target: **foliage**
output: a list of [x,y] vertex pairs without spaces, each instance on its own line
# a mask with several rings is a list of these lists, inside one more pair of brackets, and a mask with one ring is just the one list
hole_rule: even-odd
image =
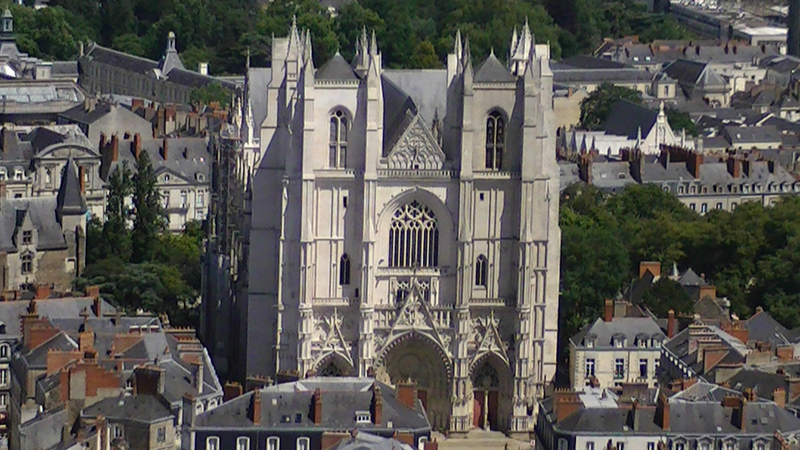
[[689,295],[678,282],[665,276],[654,283],[652,287],[642,296],[642,301],[657,317],[666,317],[671,309],[676,313],[693,314],[693,302]]
[[157,236],[166,230],[166,219],[161,202],[160,193],[156,187],[157,180],[154,169],[150,161],[148,152],[141,152],[136,161],[136,173],[133,178],[133,229],[131,235],[132,252],[131,257],[132,262],[140,263],[153,259],[158,243]]
[[614,105],[620,100],[627,100],[633,103],[642,104],[642,95],[639,91],[629,88],[608,83],[603,83],[581,101],[580,127],[584,129],[593,130],[599,129],[605,122],[608,118]]
[[222,107],[226,107],[230,105],[231,95],[230,91],[223,88],[220,83],[214,82],[204,87],[193,89],[190,94],[190,99],[193,104],[203,105],[207,106],[214,102],[219,102]]
[[667,107],[665,110],[670,127],[676,132],[683,130],[685,130],[687,135],[695,137],[699,135],[699,131],[696,125],[688,113],[680,111],[671,107]]
[[641,300],[662,317],[669,309],[691,313],[693,304],[684,291],[667,276],[674,263],[683,271],[689,268],[706,275],[706,279],[716,287],[718,296],[728,298],[735,313],[744,318],[761,305],[787,327],[800,326],[800,266],[800,197],[785,197],[773,207],[765,207],[757,202],[742,203],[734,212],[714,210],[702,216],[683,206],[674,196],[661,190],[659,186],[633,184],[614,196],[606,196],[592,186],[574,185],[565,188],[561,198],[560,224],[562,229],[562,244],[560,326],[563,331],[560,351],[564,352],[567,339],[600,314],[604,300],[625,291],[637,275],[640,261],[660,261],[665,269],[661,278]]

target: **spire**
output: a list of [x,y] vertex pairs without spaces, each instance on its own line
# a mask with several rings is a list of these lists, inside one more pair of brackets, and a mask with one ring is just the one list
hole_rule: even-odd
[[509,48],[509,55],[513,55],[515,50],[518,43],[518,35],[517,28],[515,25],[512,32],[511,44]]
[[493,46],[492,46],[490,50],[490,57],[495,57],[495,54]]
[[250,52],[250,48],[249,45],[246,49],[246,68],[248,72],[251,66],[250,58],[251,54]]
[[369,42],[366,27],[364,27],[366,26],[362,27],[362,32],[360,44],[361,44],[361,52],[362,58],[366,58],[369,53]]
[[659,105],[659,116],[661,116],[665,114],[665,109],[664,111],[665,105],[665,104],[663,100],[662,100]]
[[637,150],[640,147],[642,139],[642,132],[641,127],[640,125],[637,129],[637,133],[636,146]]
[[458,29],[455,38],[454,48],[454,52],[458,61],[460,61],[462,57],[463,50],[462,45],[462,41],[460,29]]
[[[310,63],[313,67],[313,58],[312,49],[313,51],[311,40],[310,31],[306,30],[304,42],[304,63],[308,64]],[[338,54],[338,49],[337,52]]]
[[464,70],[466,70],[468,66],[472,72],[471,52],[469,39],[468,35],[465,39],[465,43],[464,45],[462,63]]
[[372,56],[376,56],[378,54],[378,50],[375,31],[374,32],[374,28],[372,31],[370,45],[370,53]]
[[84,214],[87,210],[87,206],[81,188],[81,184],[75,164],[71,156],[66,164],[57,196],[57,213],[60,217],[66,215],[79,215]]

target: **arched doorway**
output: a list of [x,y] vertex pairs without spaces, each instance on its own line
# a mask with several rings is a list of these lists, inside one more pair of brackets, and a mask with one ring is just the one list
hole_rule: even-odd
[[390,345],[384,353],[382,359],[379,363],[377,376],[394,385],[402,382],[411,381],[417,384],[418,396],[424,407],[433,428],[439,430],[447,430],[451,414],[450,391],[451,368],[449,359],[435,343],[428,339],[412,332],[403,336]]
[[320,360],[316,366],[315,375],[321,377],[345,377],[354,375],[354,371],[348,362],[341,356],[335,353],[331,353]]
[[506,431],[509,427],[509,419],[513,412],[512,404],[513,380],[511,370],[501,358],[493,354],[488,354],[474,363],[471,377],[473,388],[473,427],[483,429],[501,431]]

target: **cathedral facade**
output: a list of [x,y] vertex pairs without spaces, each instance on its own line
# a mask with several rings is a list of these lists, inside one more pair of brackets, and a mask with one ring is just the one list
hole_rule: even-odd
[[251,108],[264,110],[254,116],[259,142],[245,158],[253,166],[246,309],[243,316],[246,374],[269,376],[290,371],[301,376],[372,376],[390,384],[413,382],[435,428],[461,432],[477,427],[524,433],[532,431],[535,401],[555,374],[560,246],[558,221],[559,175],[555,155],[555,133],[548,45],[537,45],[527,26],[518,34],[515,30],[507,64],[491,54],[481,64],[473,64],[469,43],[459,36],[443,70],[384,70],[375,36],[361,35],[352,63],[338,54],[319,68],[314,68],[310,35],[292,27],[288,37],[273,40],[271,70],[261,100],[250,90]]

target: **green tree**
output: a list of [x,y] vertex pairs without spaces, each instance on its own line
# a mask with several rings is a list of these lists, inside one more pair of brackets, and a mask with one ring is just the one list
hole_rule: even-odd
[[605,122],[608,118],[614,105],[621,100],[626,100],[638,104],[642,104],[642,95],[639,91],[625,87],[615,85],[608,83],[603,83],[586,97],[581,101],[580,108],[581,112],[580,117],[580,127],[584,129],[593,130],[599,129]]
[[133,229],[131,234],[132,250],[132,262],[139,263],[152,260],[155,254],[159,242],[158,236],[165,231],[166,227],[165,215],[162,206],[160,193],[156,187],[156,176],[147,152],[141,152],[136,162],[136,173],[133,179],[133,202],[134,212]]
[[653,285],[642,297],[642,301],[657,317],[667,317],[669,311],[673,310],[677,313],[692,314],[694,305],[690,297],[680,284],[666,277],[661,277]]
[[190,93],[190,99],[193,104],[208,106],[213,102],[218,102],[223,107],[228,107],[230,103],[231,95],[230,91],[217,82],[214,82],[204,87],[193,89]]
[[665,110],[670,127],[676,132],[683,130],[685,130],[687,135],[695,137],[699,135],[699,131],[696,125],[688,113],[680,111],[671,107],[667,107]]
[[419,43],[415,49],[410,65],[410,68],[423,69],[432,69],[439,68],[443,65],[439,60],[434,47],[430,41],[425,40]]
[[124,34],[115,37],[112,41],[111,47],[116,50],[137,56],[143,57],[146,56],[145,45],[141,37],[140,37],[135,34]]
[[108,182],[108,191],[106,200],[105,223],[103,224],[101,246],[105,255],[115,255],[127,262],[131,258],[132,249],[131,236],[128,225],[131,216],[126,202],[133,192],[133,178],[131,169],[126,160],[112,172]]

